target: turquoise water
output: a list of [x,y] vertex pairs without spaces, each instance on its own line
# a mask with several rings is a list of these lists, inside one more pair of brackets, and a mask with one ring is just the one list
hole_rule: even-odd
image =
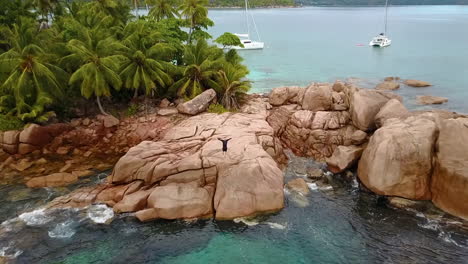
[[[355,185],[336,178],[330,179],[331,186],[313,190],[309,196],[305,197],[286,192],[286,208],[280,212],[252,220],[246,224],[242,222],[205,220],[193,222],[177,221],[155,221],[147,223],[140,223],[128,214],[118,216],[109,224],[96,224],[89,215],[89,210],[64,210],[42,213],[37,210],[26,218],[21,209],[7,208],[3,210],[0,228],[0,254],[17,255],[11,263],[62,263],[71,264],[94,263],[166,263],[170,264],[207,263],[237,264],[242,263],[410,263],[468,263],[468,228],[463,228],[457,219],[443,218],[455,224],[448,224],[434,216],[430,217],[432,213],[391,209],[383,204],[374,196],[361,191]],[[42,204],[58,194],[56,189],[34,191],[33,199],[19,199],[16,206],[30,211],[41,204],[38,198],[42,196]],[[286,180],[299,177],[306,167],[321,166],[311,160],[292,157],[286,171]],[[14,196],[18,200],[18,194],[26,190],[25,186],[9,186],[0,188],[1,208]]]
[[[280,9],[259,9],[251,11],[256,21],[261,38],[265,42],[266,48],[260,51],[241,51],[251,71],[249,78],[255,82],[253,92],[266,92],[275,87],[289,85],[306,85],[313,81],[331,81],[353,77],[364,87],[372,87],[386,76],[398,76],[404,79],[418,79],[434,83],[433,87],[422,89],[404,87],[397,92],[403,95],[408,106],[412,108],[424,108],[415,105],[415,96],[425,94],[448,97],[450,102],[441,108],[468,113],[468,34],[468,6],[400,6],[389,8],[388,19],[388,34],[394,43],[386,48],[373,48],[368,46],[369,41],[377,34],[383,31],[384,7],[315,7]],[[210,10],[209,15],[215,22],[215,27],[209,31],[215,38],[226,31],[241,33],[246,31],[242,10]]]

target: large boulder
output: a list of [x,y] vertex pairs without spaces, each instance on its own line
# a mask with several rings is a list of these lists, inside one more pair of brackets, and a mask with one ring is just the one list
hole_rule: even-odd
[[353,93],[351,97],[351,101],[350,112],[353,123],[356,127],[363,131],[368,131],[372,130],[376,128],[375,117],[383,106],[389,101],[389,97],[384,94],[377,92],[377,91],[361,89]]
[[333,104],[332,93],[332,87],[328,84],[313,84],[306,89],[302,102],[302,107],[304,110],[319,111],[327,111],[332,109]]
[[428,95],[425,95],[421,96],[417,96],[417,101],[418,103],[423,105],[438,104],[442,104],[448,102],[448,98],[442,97],[432,96]]
[[409,80],[405,80],[404,83],[405,85],[413,87],[425,87],[432,86],[432,84],[428,82],[418,80],[414,80],[408,79]]
[[409,112],[406,108],[399,100],[395,99],[391,99],[383,106],[375,117],[375,122],[377,126],[378,127],[379,127],[383,126],[384,122],[389,119],[394,118],[403,118],[408,116]]
[[213,189],[197,187],[188,185],[171,185],[167,186],[155,187],[147,199],[148,208],[153,209],[154,219],[158,218],[167,219],[182,219],[211,216],[212,212],[212,195]]
[[436,146],[436,163],[431,184],[432,200],[436,206],[452,214],[468,220],[468,118],[441,120],[439,139]]
[[437,137],[438,129],[435,121],[431,120],[433,116],[417,116],[410,117],[405,120],[396,120],[387,124],[383,127],[377,130],[371,138],[368,145],[362,155],[358,168],[358,175],[362,183],[369,189],[378,194],[392,196],[397,196],[410,199],[425,200],[432,198],[429,187],[430,179],[433,167],[432,164],[434,144]]
[[[117,211],[132,210],[138,206],[139,210],[136,215],[140,220],[145,221],[157,218],[173,219],[182,218],[204,217],[216,212],[216,219],[229,219],[254,215],[259,213],[277,211],[283,207],[283,175],[274,159],[280,160],[282,153],[281,145],[274,137],[274,131],[265,120],[263,115],[238,113],[218,114],[203,114],[186,119],[168,131],[164,139],[156,142],[145,141],[132,148],[117,163],[109,179],[112,184],[128,183],[137,180],[142,180],[146,186],[158,185],[148,198],[146,207],[142,208],[143,200],[138,197],[127,202],[124,198],[117,206]],[[223,154],[220,139],[229,139],[228,151]]]
[[204,111],[205,111],[216,96],[216,94],[215,90],[211,89],[205,91],[191,100],[180,104],[177,106],[177,110],[181,113],[191,115],[195,115]]
[[362,146],[356,146],[350,145],[352,146],[338,146],[333,153],[331,157],[327,158],[326,160],[329,170],[334,173],[339,173],[344,171],[354,165],[359,158],[360,158],[362,153],[364,149]]

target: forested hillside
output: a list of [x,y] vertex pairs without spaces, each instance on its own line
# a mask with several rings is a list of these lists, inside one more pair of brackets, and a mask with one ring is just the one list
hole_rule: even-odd
[[[249,3],[250,7],[262,7],[283,6],[294,6],[296,1],[292,0],[249,0]],[[244,0],[210,0],[210,4],[208,4],[212,7],[243,7],[245,4]]]
[[[348,6],[353,5],[366,6],[381,5],[385,4],[385,0],[250,0],[248,4],[252,7],[284,6],[303,5],[333,6]],[[468,0],[389,0],[389,4],[394,5],[468,5]],[[244,0],[211,0],[209,5],[212,7],[240,7],[244,6]]]
[[[333,6],[346,5],[381,5],[385,4],[385,0],[296,0],[296,4],[311,5],[329,5]],[[468,0],[389,0],[389,4],[394,5],[457,5],[455,4],[463,5],[468,4]]]

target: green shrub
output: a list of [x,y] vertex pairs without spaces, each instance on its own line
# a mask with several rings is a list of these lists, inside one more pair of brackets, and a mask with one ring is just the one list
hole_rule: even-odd
[[15,117],[11,116],[0,115],[0,131],[16,130],[20,130],[24,127],[24,123],[19,119]]
[[131,116],[135,115],[138,111],[138,107],[139,108],[137,104],[132,103],[132,105],[131,103],[127,110],[127,116]]
[[207,111],[210,113],[215,113],[219,114],[227,112],[230,112],[225,108],[224,107],[224,106],[220,104],[211,104],[208,109]]

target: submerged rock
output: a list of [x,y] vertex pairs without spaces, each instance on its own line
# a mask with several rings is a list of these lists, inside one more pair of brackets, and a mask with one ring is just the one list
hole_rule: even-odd
[[290,189],[294,191],[303,195],[308,195],[310,192],[309,186],[307,184],[304,179],[300,178],[298,178],[288,182],[286,186]]
[[414,80],[408,79],[410,80],[405,80],[404,83],[405,85],[413,87],[426,87],[431,86],[433,85],[428,82],[418,80]]
[[376,89],[379,90],[396,90],[400,88],[400,84],[398,82],[390,81],[384,81],[376,86]]
[[54,187],[56,187],[65,186],[78,181],[78,176],[70,173],[55,173],[47,176],[43,176],[32,178],[31,180],[27,181],[26,185],[30,188]]
[[425,105],[436,104],[442,104],[448,102],[448,98],[442,97],[431,96],[427,95],[422,95],[424,96],[417,96],[417,100],[419,104]]

